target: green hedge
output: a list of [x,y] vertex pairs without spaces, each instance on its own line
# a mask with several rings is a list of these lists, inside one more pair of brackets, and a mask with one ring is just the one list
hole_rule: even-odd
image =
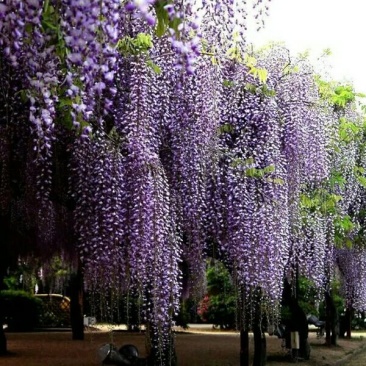
[[13,331],[32,331],[38,323],[40,314],[42,308],[42,304],[41,300],[24,291],[16,290],[4,290],[0,292],[0,306],[4,315],[6,324],[8,325],[8,330]]

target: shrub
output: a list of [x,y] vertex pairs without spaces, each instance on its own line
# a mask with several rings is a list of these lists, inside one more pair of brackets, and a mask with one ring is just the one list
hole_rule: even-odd
[[229,272],[221,262],[217,261],[213,261],[208,266],[206,274],[207,276],[207,295],[200,301],[198,308],[198,314],[204,322],[205,321],[210,322],[223,329],[230,329],[235,328],[236,322],[236,299],[234,287]]
[[5,290],[0,292],[0,303],[9,331],[28,331],[33,330],[38,323],[42,305],[41,300],[36,298],[32,295],[24,291],[18,290]]

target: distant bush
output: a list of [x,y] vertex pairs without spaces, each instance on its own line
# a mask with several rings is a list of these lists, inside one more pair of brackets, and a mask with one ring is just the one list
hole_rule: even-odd
[[214,261],[213,263],[209,263],[206,274],[207,276],[207,294],[200,302],[197,311],[202,320],[213,324],[220,327],[222,329],[232,329],[236,327],[236,299],[234,287],[232,280],[228,271],[222,263],[218,261]]
[[32,295],[24,291],[18,290],[4,290],[0,292],[0,304],[5,317],[5,321],[10,331],[31,331],[38,324],[40,313],[42,308],[42,304],[41,300],[36,298]]

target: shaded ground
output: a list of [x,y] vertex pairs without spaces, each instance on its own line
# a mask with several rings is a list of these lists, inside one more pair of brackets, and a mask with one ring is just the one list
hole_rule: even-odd
[[[145,339],[143,334],[129,333],[125,331],[108,332],[104,331],[88,331],[84,341],[72,341],[70,332],[7,333],[10,356],[0,357],[0,366],[92,366],[101,365],[97,355],[98,348],[103,344],[112,342],[118,346],[129,343],[137,346],[142,356],[144,356],[144,349]],[[239,362],[239,335],[235,333],[212,332],[198,333],[193,330],[189,333],[177,332],[176,343],[179,366],[237,366]],[[339,347],[329,348],[324,346],[324,339],[316,339],[315,334],[311,334],[310,341],[312,349],[311,360],[306,362],[301,362],[302,365],[316,366],[327,365],[352,365],[351,361],[345,360],[344,357],[350,355],[356,350],[366,345],[365,340],[359,335],[350,340],[340,340]],[[281,347],[281,341],[275,337],[267,337],[268,353],[268,365],[277,366],[291,365],[286,358],[286,352]],[[253,339],[250,346],[253,350]]]
[[[353,357],[352,358],[349,362],[348,364],[352,366],[365,366],[366,364],[366,349],[364,349],[363,352],[361,352]],[[337,366],[342,366],[342,363],[339,362]]]

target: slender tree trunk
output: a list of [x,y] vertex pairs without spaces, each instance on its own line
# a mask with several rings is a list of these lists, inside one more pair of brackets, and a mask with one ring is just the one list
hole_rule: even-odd
[[0,355],[4,355],[8,353],[7,348],[7,341],[4,330],[3,331],[3,327],[1,324],[0,335]]
[[329,321],[326,320],[325,331],[326,336],[325,338],[325,342],[327,346],[331,346],[331,334],[330,325]]
[[331,330],[332,334],[331,335],[331,345],[336,346],[337,346],[338,342],[339,325],[338,314],[334,304],[333,299],[332,300],[332,305],[334,313],[333,311],[332,315],[332,321],[331,326],[332,324]]
[[248,300],[245,295],[245,289],[243,285],[238,292],[237,302],[238,316],[237,320],[239,325],[240,333],[240,361],[239,366],[249,366],[249,325],[247,321],[248,317],[244,315],[247,313],[246,304]]
[[330,346],[333,345],[337,345],[338,333],[338,316],[337,312],[331,293],[327,292],[325,293],[326,311],[326,345]]
[[300,279],[299,270],[299,266],[298,262],[296,262],[295,279],[295,292],[296,290],[295,297],[298,301],[299,299],[300,290],[300,286],[299,277]]
[[[0,291],[5,288],[4,282],[4,278],[6,275],[6,271],[9,264],[8,261],[8,255],[10,252],[8,247],[9,233],[9,229],[8,231],[9,226],[8,217],[0,217],[0,234],[1,238],[0,253]],[[5,320],[4,307],[1,303],[1,297],[0,299],[0,355],[4,355],[8,353],[6,338],[3,326]]]
[[352,308],[347,308],[346,311],[345,315],[346,329],[346,337],[350,339],[351,337],[351,332],[352,314]]
[[[4,308],[4,307],[1,302],[2,302],[0,297],[0,355],[4,355],[8,353],[7,346],[7,341],[5,333],[3,327],[5,319]],[[5,287],[4,282],[4,278],[6,274],[6,258],[7,250],[4,246],[4,241],[0,246],[1,250],[0,251],[0,291],[4,289]],[[6,232],[7,234],[6,228],[7,227],[3,228],[2,222],[0,222],[0,232],[3,240],[5,241],[5,234]],[[5,233],[4,232],[5,229]]]
[[261,299],[262,294],[261,293],[261,289],[257,288],[254,292],[253,297],[253,301],[255,305],[254,312],[253,332],[254,336],[254,355],[253,366],[264,366],[266,362],[266,339],[261,326],[262,322]]
[[249,366],[249,334],[248,330],[242,330],[241,328],[240,333],[240,366]]
[[257,326],[253,328],[254,338],[254,355],[253,366],[264,366],[266,363],[266,340],[265,335],[262,331],[261,328]]
[[[3,310],[4,308],[1,297],[0,298],[0,355],[4,355],[7,354],[7,342],[5,334],[3,327],[4,321],[4,317],[5,315]],[[4,289],[3,281],[4,277],[3,272],[1,267],[0,270],[0,291]],[[1,264],[0,262],[0,266],[3,267]]]
[[[0,355],[4,355],[7,354],[7,342],[5,334],[3,327],[4,321],[4,316],[3,312],[4,306],[2,306],[1,301],[1,297],[0,299]],[[0,292],[3,288],[3,276],[0,272]]]
[[325,331],[326,335],[325,338],[325,342],[327,346],[331,346],[331,315],[328,297],[330,296],[326,293],[325,298],[325,314],[326,312],[325,321]]
[[72,340],[84,340],[84,325],[83,302],[84,297],[83,284],[83,277],[82,272],[81,265],[79,264],[77,273],[71,278],[70,285],[70,297],[71,301],[70,306],[70,314],[72,330]]
[[[4,321],[4,314],[3,312],[4,306],[2,305],[2,301],[0,297],[0,355],[4,355],[8,353],[7,348],[7,341],[3,327]],[[0,273],[0,292],[3,288],[3,280],[4,276]]]

